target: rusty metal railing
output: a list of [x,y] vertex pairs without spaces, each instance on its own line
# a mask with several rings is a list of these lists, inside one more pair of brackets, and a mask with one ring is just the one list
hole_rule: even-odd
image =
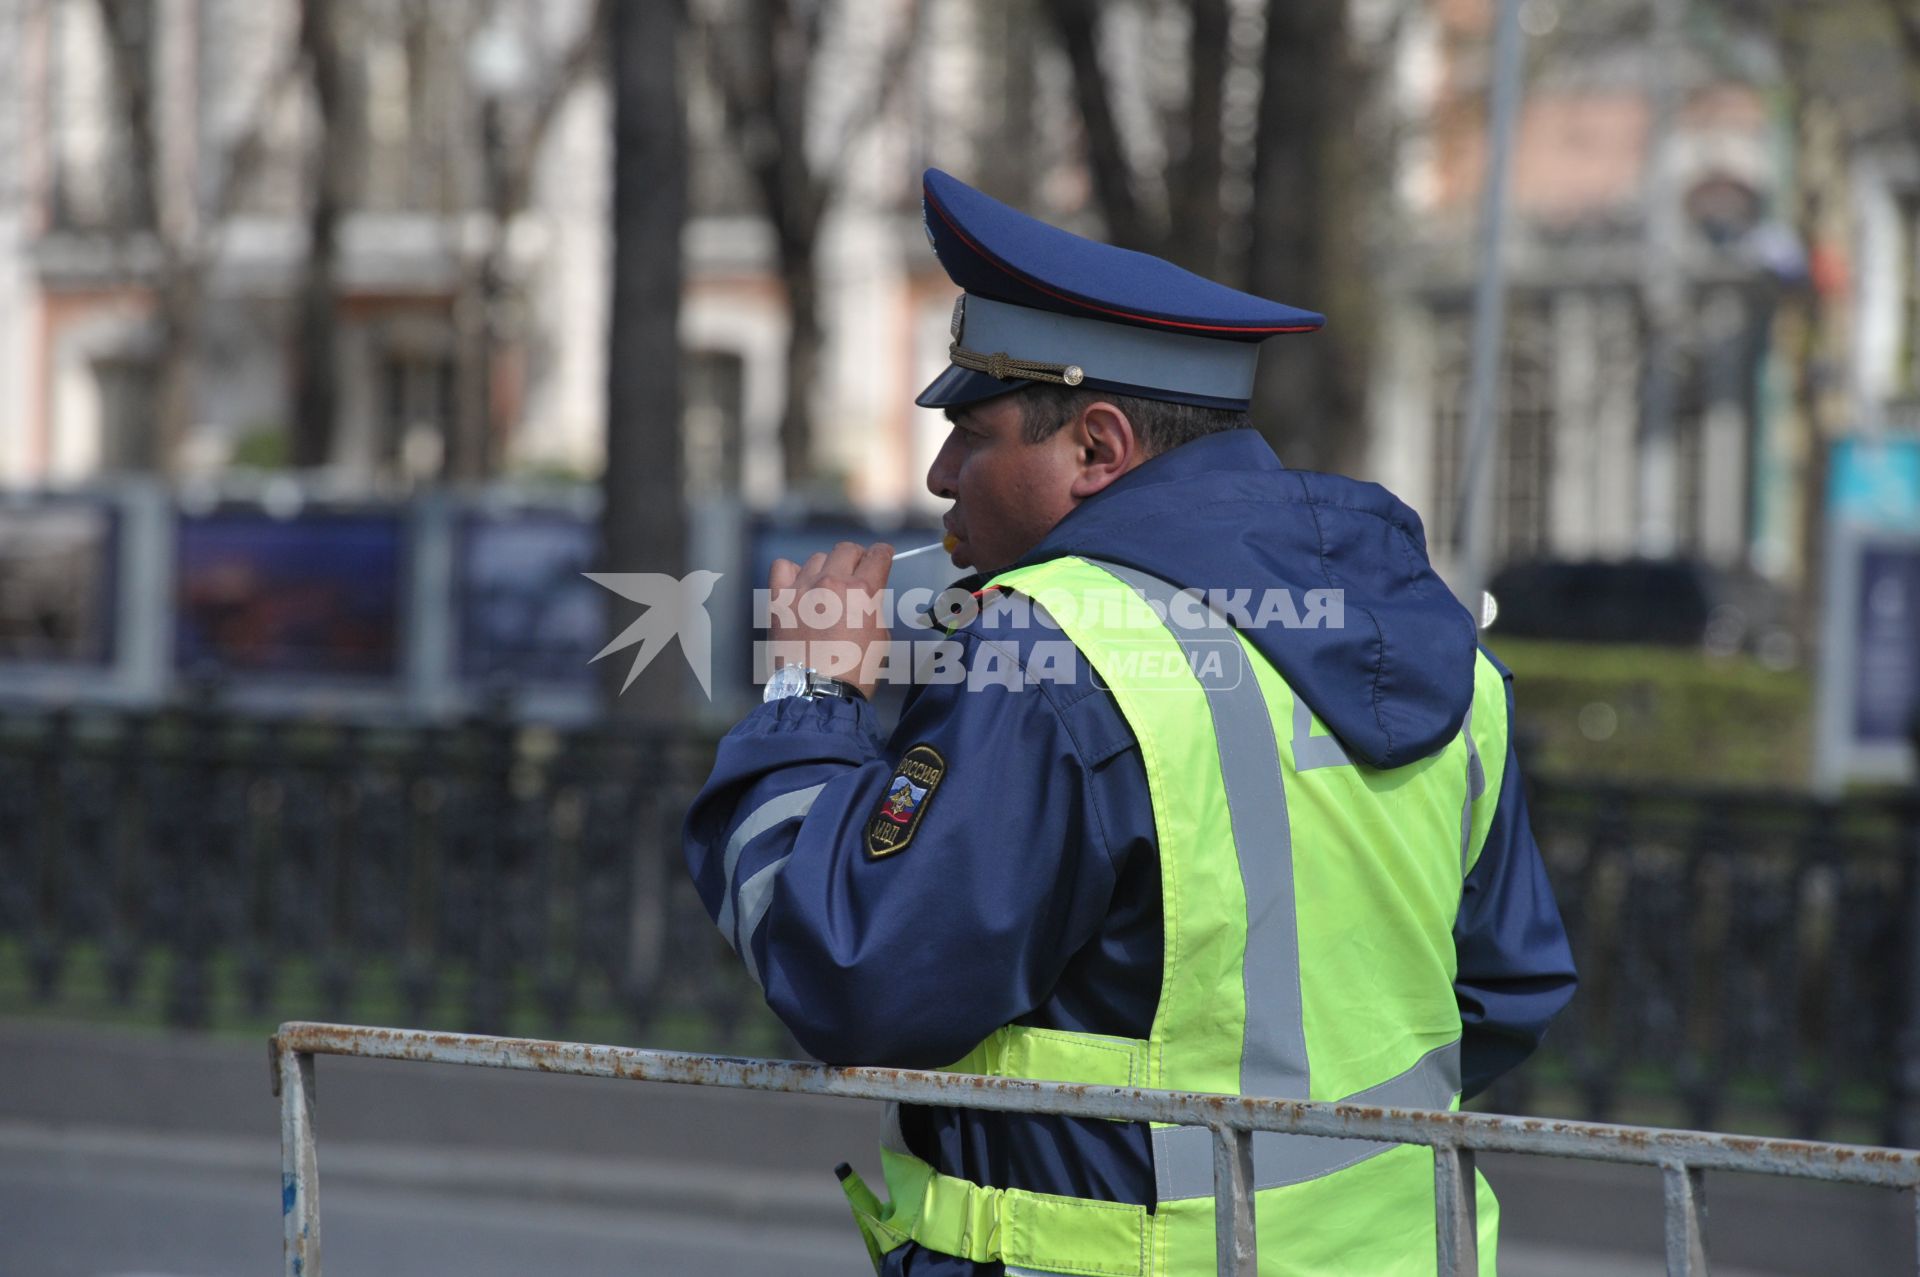
[[1214,1133],[1217,1267],[1222,1277],[1256,1277],[1252,1136],[1257,1131],[1430,1146],[1434,1151],[1438,1272],[1444,1277],[1478,1274],[1474,1161],[1478,1152],[1510,1152],[1659,1167],[1664,1174],[1667,1260],[1669,1277],[1705,1277],[1705,1172],[1718,1169],[1906,1189],[1920,1221],[1920,1151],[1605,1124],[1030,1081],[936,1072],[820,1065],[515,1038],[294,1022],[284,1024],[270,1042],[275,1092],[281,1102],[285,1271],[288,1277],[322,1277],[314,1120],[314,1056],[322,1054],[469,1065],[563,1074],[1095,1118],[1161,1122],[1208,1128]]

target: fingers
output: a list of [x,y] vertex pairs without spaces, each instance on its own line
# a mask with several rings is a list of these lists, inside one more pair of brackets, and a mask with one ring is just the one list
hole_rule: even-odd
[[894,555],[893,546],[883,542],[868,546],[843,541],[825,553],[815,553],[799,565],[777,558],[770,567],[769,584],[775,607],[768,629],[774,643],[803,643],[806,662],[825,672],[857,678],[870,667],[877,670],[891,640],[890,621],[885,608],[885,591]]
[[803,591],[813,586],[824,573],[828,558],[825,553],[817,552],[810,556],[800,565],[794,586]]
[[772,565],[769,578],[769,592],[776,596],[794,588],[800,572],[799,565],[783,558],[776,558]]
[[[867,548],[853,542],[840,542],[829,552],[816,552],[797,568],[793,577],[784,584],[803,592],[827,580],[852,581],[870,591],[878,592],[886,586],[895,549],[884,541]],[[783,584],[776,576],[770,583],[774,590],[782,588]],[[785,560],[779,560],[774,567],[777,573]]]
[[860,544],[849,541],[843,541],[836,544],[826,558],[825,575],[837,577],[849,577],[854,576],[865,552]]
[[880,541],[865,551],[855,571],[856,577],[868,591],[877,592],[885,588],[894,554],[894,546]]

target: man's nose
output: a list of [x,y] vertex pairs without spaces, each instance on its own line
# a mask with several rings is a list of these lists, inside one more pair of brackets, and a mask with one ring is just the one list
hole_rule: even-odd
[[937,497],[951,500],[957,498],[957,466],[954,459],[954,434],[950,432],[930,466],[926,479],[927,489]]

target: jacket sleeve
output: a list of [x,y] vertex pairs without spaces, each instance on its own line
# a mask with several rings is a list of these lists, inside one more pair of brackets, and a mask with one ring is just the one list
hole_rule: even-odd
[[[684,823],[684,850],[700,897],[801,1047],[828,1063],[937,1068],[958,1059],[994,1030],[1041,1005],[1072,955],[1093,936],[1112,896],[1116,872],[1089,795],[1085,765],[1046,685],[1021,680],[1018,663],[1008,653],[1001,679],[921,687],[884,745],[867,704],[793,698],[758,707],[721,742],[713,771]],[[938,782],[922,800],[910,837],[891,855],[870,855],[866,837],[904,753],[926,746],[944,765]],[[969,669],[979,637],[960,632]]]
[[1454,986],[1463,1024],[1462,1071],[1463,1099],[1477,1094],[1535,1050],[1552,1019],[1569,1001],[1578,985],[1572,955],[1540,853],[1530,829],[1521,777],[1511,732],[1513,697],[1510,674],[1505,689],[1509,725],[1507,755],[1492,821],[1480,856],[1467,876],[1454,930],[1458,967]]

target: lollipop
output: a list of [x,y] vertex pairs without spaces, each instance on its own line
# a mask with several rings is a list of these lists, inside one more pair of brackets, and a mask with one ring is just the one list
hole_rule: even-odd
[[958,538],[950,533],[937,542],[928,544],[894,555],[895,562],[937,549],[941,549],[951,554],[958,544]]

